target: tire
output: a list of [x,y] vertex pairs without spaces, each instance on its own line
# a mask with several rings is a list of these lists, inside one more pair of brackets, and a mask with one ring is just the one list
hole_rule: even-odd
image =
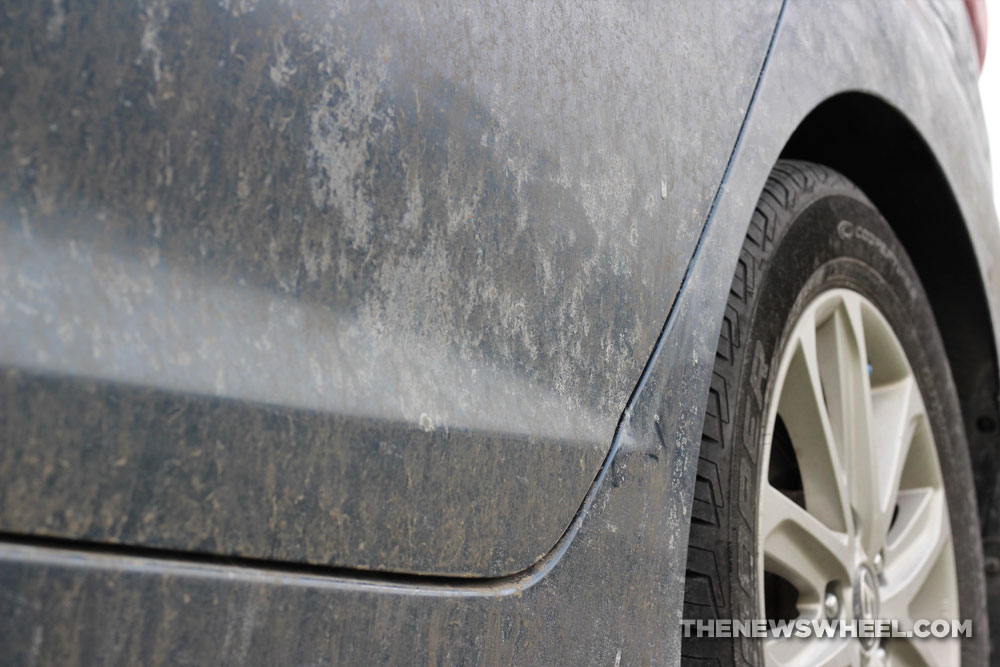
[[[794,323],[807,304],[835,289],[859,294],[882,314],[901,345],[920,393],[936,451],[951,530],[960,618],[972,620],[973,637],[961,640],[961,659],[965,665],[986,665],[988,660],[988,633],[981,540],[968,448],[954,384],[934,318],[914,268],[889,226],[863,194],[844,177],[823,166],[798,161],[779,161],[770,175],[751,221],[732,282],[719,340],[701,442],[687,559],[684,615],[685,619],[757,619],[764,608],[759,531],[762,476],[769,402],[774,401],[776,374]],[[764,641],[750,638],[714,638],[689,636],[682,642],[682,665],[764,665]]]

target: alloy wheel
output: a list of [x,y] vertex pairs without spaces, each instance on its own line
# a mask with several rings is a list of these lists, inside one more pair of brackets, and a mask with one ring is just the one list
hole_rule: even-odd
[[[911,629],[915,619],[957,618],[959,609],[956,569],[943,479],[932,432],[918,384],[898,338],[873,303],[854,290],[836,289],[821,293],[802,309],[786,341],[769,399],[758,497],[757,568],[761,616],[770,619],[897,619],[900,629]],[[865,665],[896,664],[958,665],[961,650],[957,639],[776,639],[765,639],[764,654],[766,665]]]

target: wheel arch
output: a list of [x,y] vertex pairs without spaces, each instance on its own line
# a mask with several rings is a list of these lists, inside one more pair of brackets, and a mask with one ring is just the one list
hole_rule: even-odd
[[957,389],[971,452],[982,527],[997,523],[989,517],[997,472],[996,468],[998,363],[988,302],[978,264],[966,223],[948,180],[929,146],[903,113],[881,98],[861,92],[845,92],[826,99],[806,116],[784,146],[780,157],[816,162],[831,167],[848,177],[866,194],[886,218],[912,260],[929,299],[942,336]]

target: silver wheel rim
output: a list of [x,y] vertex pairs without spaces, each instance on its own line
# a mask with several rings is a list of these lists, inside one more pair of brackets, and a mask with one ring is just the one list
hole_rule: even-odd
[[[838,289],[823,292],[806,306],[788,337],[768,403],[758,494],[757,569],[761,618],[767,610],[765,572],[792,585],[797,593],[796,617],[846,620],[873,615],[879,619],[898,619],[900,629],[910,629],[917,619],[958,619],[959,608],[954,553],[943,480],[924,403],[906,355],[887,321],[870,301],[852,290]],[[763,647],[766,665],[958,665],[961,649],[957,639],[889,639],[867,646],[859,639],[766,639]],[[801,481],[801,494],[771,484],[772,447],[779,420],[794,452]]]

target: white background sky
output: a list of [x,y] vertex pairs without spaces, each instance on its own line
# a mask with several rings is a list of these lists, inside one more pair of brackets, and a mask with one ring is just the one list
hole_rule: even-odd
[[990,134],[990,151],[993,165],[994,203],[1000,198],[1000,0],[987,0],[989,35],[986,62],[980,78],[980,87],[987,127]]

